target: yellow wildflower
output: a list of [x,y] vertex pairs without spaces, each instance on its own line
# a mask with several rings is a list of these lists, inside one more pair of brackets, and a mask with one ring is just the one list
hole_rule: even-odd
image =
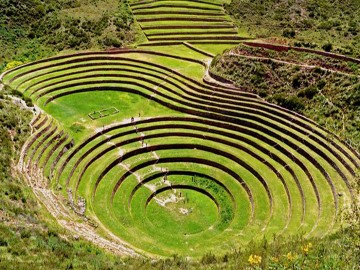
[[276,263],[279,262],[279,258],[277,257],[271,257],[270,259],[271,261]]
[[255,266],[260,264],[262,260],[262,257],[258,255],[250,255],[248,261],[250,264],[251,265],[255,265]]
[[5,70],[7,70],[11,69],[15,67],[24,64],[20,61],[13,61],[11,62],[10,62],[6,65]]
[[309,243],[303,246],[302,245],[302,250],[305,254],[309,254],[308,253],[312,246],[312,243]]
[[297,258],[297,255],[292,253],[293,252],[289,252],[286,256],[289,261],[292,261]]

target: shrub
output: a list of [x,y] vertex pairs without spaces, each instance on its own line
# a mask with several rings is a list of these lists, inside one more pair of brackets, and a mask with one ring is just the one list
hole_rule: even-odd
[[250,79],[252,83],[257,84],[258,84],[264,81],[265,71],[264,65],[256,63],[256,64],[252,66],[251,71],[252,75],[253,74]]
[[24,95],[22,94],[23,93],[17,90],[13,89],[10,91],[10,94],[13,96],[15,96],[23,99],[24,97]]
[[299,88],[301,85],[301,76],[298,74],[297,74],[293,77],[292,82],[292,86],[295,88]]
[[319,29],[330,30],[333,26],[333,22],[329,20],[325,21],[323,21],[319,23],[318,28]]
[[333,49],[333,45],[330,43],[325,43],[322,47],[322,48],[324,51],[329,52]]
[[104,46],[109,47],[114,47],[118,48],[122,46],[122,45],[121,41],[117,38],[113,37],[105,37],[103,40],[103,42]]
[[313,86],[309,86],[311,87],[308,87],[299,92],[297,96],[300,97],[305,97],[309,99],[311,99],[317,94],[318,90]]
[[27,106],[29,107],[33,107],[34,106],[32,101],[31,98],[27,97],[25,97],[24,100]]
[[258,91],[258,95],[263,98],[267,97],[268,94],[266,90],[262,89]]
[[347,102],[351,104],[351,106],[352,106],[356,108],[360,106],[360,86],[356,87],[358,88],[355,88],[353,92],[347,100]]
[[287,97],[283,94],[276,94],[274,95],[273,96],[273,100],[279,105],[287,109],[299,112],[303,110],[305,107],[302,101],[299,97],[293,96]]
[[114,25],[117,27],[118,31],[123,30],[130,30],[132,23],[133,25],[134,19],[128,4],[124,1],[120,1],[118,12],[119,13],[115,14]]
[[86,128],[79,123],[76,122],[74,123],[70,126],[70,130],[71,130],[76,133],[82,132]]
[[0,248],[1,246],[4,247],[8,246],[8,244],[6,240],[4,239],[0,239]]
[[31,235],[30,231],[24,230],[22,232],[21,230],[20,236],[22,239],[26,238],[30,238],[31,236]]
[[324,88],[326,84],[325,80],[320,80],[317,84],[318,89],[323,89]]
[[302,46],[306,48],[316,48],[317,46],[317,45],[311,42],[302,42]]
[[311,19],[305,19],[302,21],[303,27],[308,28],[310,28],[314,26],[314,21]]
[[217,259],[215,255],[211,253],[208,253],[206,254],[202,257],[200,262],[204,265],[209,264],[213,264],[217,263]]
[[290,29],[285,29],[282,34],[284,37],[290,38],[294,38],[296,34],[295,31],[296,30]]
[[6,65],[5,70],[8,70],[16,67],[23,64],[21,61],[14,61],[10,62]]

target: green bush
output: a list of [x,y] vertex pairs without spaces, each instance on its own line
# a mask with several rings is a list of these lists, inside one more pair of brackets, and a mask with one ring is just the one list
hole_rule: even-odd
[[320,80],[317,84],[318,89],[320,89],[320,90],[324,88],[326,84],[326,81],[322,79],[323,80]]
[[301,84],[302,79],[300,74],[296,74],[292,79],[292,85],[294,88],[298,88],[302,85]]
[[330,30],[333,26],[334,26],[332,21],[328,20],[320,22],[318,26],[316,26],[320,29]]
[[118,38],[114,37],[105,37],[103,40],[103,44],[107,47],[114,47],[118,48],[122,46],[122,44]]
[[333,49],[333,45],[330,43],[325,43],[322,47],[322,48],[324,51],[329,52]]
[[298,97],[305,97],[309,99],[312,99],[318,92],[317,88],[315,86],[311,86],[309,87],[308,87],[302,90],[298,93]]
[[206,254],[202,257],[200,262],[204,265],[213,264],[217,263],[217,259],[215,255],[211,253],[208,253]]
[[79,133],[83,131],[84,129],[85,131],[85,127],[79,123],[77,122],[73,123],[70,127],[70,130],[76,133]]
[[257,94],[261,97],[264,98],[268,96],[268,94],[266,90],[262,89],[260,90],[259,90]]
[[117,28],[118,31],[125,30],[130,30],[131,26],[134,22],[134,17],[133,19],[132,13],[130,9],[127,1],[122,0],[119,4],[118,12],[115,14],[113,23]]
[[347,99],[346,101],[353,107],[358,108],[360,107],[360,85],[358,85],[350,95]]
[[295,30],[291,29],[285,29],[282,34],[284,37],[290,38],[294,38],[296,34]]
[[25,97],[24,100],[27,106],[29,107],[33,107],[34,106],[32,101],[31,98],[27,97]]
[[0,247],[4,247],[8,246],[8,244],[6,240],[5,239],[1,239],[0,237]]
[[277,104],[283,107],[297,112],[301,112],[304,108],[305,106],[300,98],[293,96],[288,97],[283,94],[274,94],[272,98]]

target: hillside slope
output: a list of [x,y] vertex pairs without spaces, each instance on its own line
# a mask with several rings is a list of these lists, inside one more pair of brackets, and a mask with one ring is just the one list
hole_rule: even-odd
[[88,0],[82,1],[78,0],[74,1],[64,0],[47,0],[43,1],[35,0],[16,1],[6,0],[0,0],[0,47],[4,48],[0,53],[0,72],[10,62],[14,61],[27,62],[32,61],[49,56],[61,51],[68,50],[90,49],[112,47],[120,47],[134,42],[138,34],[138,27],[134,25],[134,20],[132,14],[126,1],[110,0]]
[[240,45],[218,56],[213,62],[211,70],[216,74],[232,81],[238,86],[257,93],[268,101],[300,113],[312,119],[337,135],[359,150],[360,146],[360,137],[359,128],[360,124],[359,113],[360,73],[359,64],[348,61],[344,61],[309,53],[291,51],[275,51],[264,48],[258,48]]
[[256,37],[261,38],[269,38],[274,37],[282,39],[286,38],[290,39],[281,42],[289,42],[293,45],[298,46],[314,48],[322,48],[344,54],[352,55],[356,57],[360,57],[360,18],[359,14],[360,10],[360,1],[356,0],[343,1],[339,0],[329,1],[331,0],[310,0],[306,1],[292,0],[263,0],[232,0],[231,3],[224,6],[228,13],[235,17],[238,24],[245,28]]

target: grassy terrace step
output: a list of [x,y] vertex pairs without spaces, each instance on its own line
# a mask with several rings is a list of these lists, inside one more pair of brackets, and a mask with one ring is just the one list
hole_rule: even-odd
[[[177,21],[164,21],[146,22],[142,22],[141,24],[141,28],[145,31],[148,26],[152,26],[159,27],[159,29],[163,26],[171,25],[178,26],[182,26],[183,28],[187,27],[187,28],[191,29],[194,27],[196,28],[201,26],[207,28],[212,27],[216,28],[217,27],[227,26],[229,27],[236,28],[232,22],[232,21],[228,20],[227,17],[222,17],[224,20],[220,22],[216,21],[208,21],[204,22],[198,21],[188,21],[184,20],[184,21],[179,20]],[[183,15],[182,18],[187,18],[185,17]],[[186,16],[188,17],[192,17],[190,16]],[[216,18],[214,19],[218,19],[220,18]]]
[[[233,41],[229,40],[225,41],[213,40],[203,40],[199,41],[191,41],[192,44],[199,45],[206,45],[225,46],[227,47],[231,46],[238,45],[240,41]],[[159,41],[157,42],[153,42],[143,43],[138,46],[141,47],[146,48],[153,47],[151,48],[158,47],[163,47],[176,45],[180,45],[185,41]],[[221,85],[220,84],[216,84],[216,86],[213,82],[212,86],[221,87]]]
[[[33,135],[29,145],[24,149],[27,153],[23,161],[25,162],[24,166],[26,166],[28,173],[32,174],[35,167],[40,168],[44,171],[51,159],[50,158],[58,155],[53,155],[58,149],[58,147],[64,143],[68,138],[67,134],[64,133],[52,119],[45,124],[44,123],[44,128],[40,129],[36,132]],[[45,175],[50,176],[49,173]]]
[[[358,154],[310,120],[237,89],[211,86],[202,83],[201,73],[204,69],[204,55],[193,53],[199,58],[180,57],[154,51],[137,50],[125,50],[112,53],[85,53],[58,57],[25,65],[8,72],[4,77],[4,82],[34,99],[39,106],[63,124],[64,128],[57,125],[51,117],[39,115],[32,123],[35,132],[29,140],[26,160],[37,164],[51,181],[63,187],[61,193],[65,198],[67,188],[72,188],[75,202],[79,197],[86,198],[86,215],[131,245],[150,254],[164,255],[174,252],[183,255],[199,256],[211,251],[221,254],[232,248],[264,236],[271,237],[274,233],[290,235],[300,231],[313,236],[320,236],[336,229],[335,219],[339,210],[351,200],[350,183],[360,163]],[[120,110],[119,114],[94,120],[87,117],[88,113],[113,106]],[[75,121],[83,127],[83,131],[72,130],[71,124]]]
[[133,14],[137,16],[139,21],[140,21],[141,17],[153,17],[150,15],[184,15],[200,17],[201,16],[205,16],[214,17],[223,16],[223,14],[217,12],[201,11],[202,12],[196,11],[183,11],[182,9],[176,10],[173,9],[169,10],[162,10],[142,11],[137,11]]
[[44,174],[46,174],[50,176],[46,170],[47,167],[53,154],[56,152],[60,145],[61,145],[68,139],[68,135],[62,130],[60,132],[54,135],[54,137],[49,140],[47,145],[44,148],[44,152],[39,155],[39,158],[36,163],[40,165],[43,169]]
[[[220,7],[223,2],[224,1],[205,1],[197,0],[199,1],[187,0],[176,0],[176,1],[177,2],[186,3],[190,5],[198,5],[203,4]],[[130,1],[130,6],[132,7],[150,4],[159,3],[165,3],[163,4],[172,3],[176,2],[172,0],[160,0],[156,1],[152,0],[148,0],[146,1]]]
[[41,113],[37,113],[34,118],[33,118],[29,124],[31,127],[34,127],[39,121],[42,117],[42,114]]
[[173,3],[154,4],[150,5],[132,6],[132,11],[133,11],[135,15],[137,11],[142,10],[148,10],[165,9],[171,8],[171,10],[179,9],[186,10],[193,10],[212,11],[224,11],[220,8],[209,5],[199,5],[199,4],[195,6],[194,5],[190,5],[187,3],[183,3],[179,2],[177,5],[174,0],[174,3]]
[[214,17],[215,18],[209,17],[200,17],[196,15],[192,16],[187,16],[189,15],[184,16],[180,16],[176,15],[178,16],[153,16],[149,18],[148,16],[147,16],[143,18],[139,18],[137,19],[139,23],[146,22],[167,22],[176,21],[193,22],[191,21],[200,22],[216,22],[221,23],[228,22],[228,21],[225,17],[220,18]]
[[227,30],[219,31],[209,30],[207,31],[189,31],[191,32],[181,31],[174,32],[170,31],[161,31],[163,32],[155,31],[150,31],[146,32],[146,36],[148,37],[171,36],[178,36],[183,34],[192,35],[211,35],[209,34],[221,36],[222,35],[232,35],[232,34],[236,35],[237,33],[236,31],[232,30],[231,31]]
[[[213,58],[214,56],[215,58],[215,55],[211,53],[200,49],[194,46],[190,43],[186,42],[185,41],[182,45],[188,48],[193,51],[195,51],[205,56]],[[203,79],[204,81],[204,78]]]
[[170,37],[164,36],[166,37],[152,38],[153,37],[147,39],[150,41],[177,41],[175,40],[184,41],[195,41],[204,40],[208,41],[215,40],[219,41],[220,39],[222,42],[233,41],[238,41],[242,40],[242,38],[237,36],[220,35],[214,36],[196,36],[192,35],[192,36],[183,35],[183,36],[174,37]]
[[52,119],[45,117],[43,118],[45,119],[41,122],[41,126],[38,126],[36,131],[29,142],[29,143],[25,149],[26,154],[24,162],[26,163],[24,164],[28,164],[31,159],[38,148],[40,146],[36,145],[38,144],[39,137],[40,139],[44,134],[46,135],[50,130],[51,132],[52,124]]
[[216,9],[204,9],[200,7],[184,7],[186,8],[181,7],[177,8],[175,7],[161,8],[153,7],[149,9],[145,7],[145,8],[141,9],[133,10],[133,14],[139,17],[149,16],[164,15],[168,14],[169,15],[175,14],[176,15],[200,16],[213,16],[217,17],[218,16],[227,17],[227,16],[222,10]]
[[[35,160],[36,163],[39,163],[40,159],[44,153],[51,144],[54,141],[50,139],[54,139],[54,134],[57,135],[56,132],[58,131],[58,127],[55,125],[54,124],[47,134],[44,134],[43,138],[40,140],[38,140],[38,144],[36,148],[34,150],[29,159],[31,160]],[[41,147],[39,146],[45,146],[41,148],[43,149],[38,149]],[[36,156],[37,154],[37,158]]]
[[188,29],[192,32],[192,29],[202,29],[202,30],[206,29],[210,30],[221,29],[234,29],[233,25],[229,23],[219,23],[215,22],[210,24],[208,21],[206,24],[200,23],[197,24],[193,23],[191,25],[185,22],[178,22],[171,24],[168,23],[170,22],[164,22],[162,23],[155,23],[157,24],[146,23],[142,24],[142,30],[146,31],[151,30],[158,30],[156,31],[165,30],[181,30]]

